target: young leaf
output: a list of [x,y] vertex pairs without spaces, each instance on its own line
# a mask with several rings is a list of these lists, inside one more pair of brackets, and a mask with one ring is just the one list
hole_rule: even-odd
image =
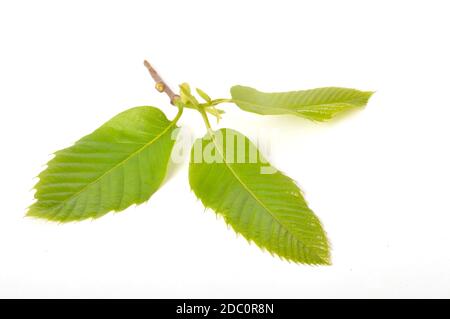
[[231,89],[232,100],[237,106],[246,111],[264,115],[271,115],[290,114],[317,121],[325,121],[334,117],[337,113],[366,105],[373,92],[345,88],[331,87],[327,87],[308,90],[279,93],[265,93],[249,87],[241,86],[233,86]]
[[207,94],[202,90],[198,88],[196,88],[196,91],[199,96],[202,97],[202,98],[205,102],[210,103],[212,101],[208,94]]
[[29,209],[27,215],[57,221],[65,222],[100,217],[110,211],[120,211],[134,204],[139,204],[147,200],[161,185],[165,176],[170,155],[174,142],[171,136],[176,126],[176,120],[170,122],[159,109],[147,106],[133,108],[123,112],[114,117],[92,133],[84,137],[70,147],[56,152],[54,158],[49,161],[48,166],[39,176],[39,182],[35,185],[36,191],[35,196],[37,200]]
[[[191,188],[204,205],[223,216],[226,222],[238,233],[242,234],[247,240],[255,242],[258,246],[285,259],[300,263],[313,264],[330,264],[329,249],[328,242],[319,220],[308,207],[299,189],[293,180],[276,170],[266,162],[257,149],[245,136],[231,129],[221,129],[206,136],[202,139],[196,140],[192,150],[189,171],[189,179]],[[214,159],[209,158],[208,151]]]
[[192,95],[190,87],[188,83],[183,83],[179,85],[180,89],[180,95],[182,103],[187,106],[192,108],[192,107],[196,108],[197,107],[199,103],[197,99]]

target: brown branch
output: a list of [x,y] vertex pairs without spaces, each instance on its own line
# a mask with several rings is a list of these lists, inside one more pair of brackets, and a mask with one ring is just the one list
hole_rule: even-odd
[[175,100],[179,98],[179,95],[175,94],[172,90],[164,81],[154,68],[151,65],[146,59],[144,62],[145,66],[148,70],[150,74],[155,82],[155,87],[157,91],[163,93],[163,92],[167,94],[170,100],[171,104],[175,105]]

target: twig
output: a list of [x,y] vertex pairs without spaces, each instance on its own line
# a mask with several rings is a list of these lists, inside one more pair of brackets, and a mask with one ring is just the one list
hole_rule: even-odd
[[175,105],[175,100],[179,98],[180,98],[180,96],[174,93],[170,87],[168,86],[157,72],[146,59],[144,63],[145,66],[148,70],[150,74],[155,82],[155,87],[157,91],[162,93],[163,92],[167,94],[169,98],[172,105]]

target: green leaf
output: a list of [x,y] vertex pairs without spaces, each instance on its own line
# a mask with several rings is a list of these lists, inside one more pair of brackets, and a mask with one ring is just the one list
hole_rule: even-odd
[[35,185],[36,192],[34,197],[38,200],[30,206],[27,215],[55,221],[65,222],[100,217],[110,211],[121,211],[133,204],[139,204],[149,199],[152,194],[160,187],[166,174],[169,159],[174,143],[172,134],[176,127],[176,121],[180,114],[172,122],[167,119],[163,112],[156,108],[147,106],[133,108],[123,112],[114,117],[92,133],[77,141],[73,146],[56,152],[54,158],[48,162],[47,167],[39,176],[39,182]]
[[205,102],[210,103],[212,101],[208,94],[207,94],[202,90],[198,88],[196,88],[196,91],[199,96],[202,97],[202,98]]
[[189,179],[191,188],[204,205],[222,216],[229,225],[238,233],[242,234],[247,240],[252,241],[262,248],[285,259],[300,263],[313,264],[330,264],[329,249],[327,238],[319,220],[308,207],[299,189],[293,180],[278,171],[265,160],[254,145],[244,135],[230,129],[222,129],[209,134],[202,139],[196,140],[191,153],[191,161],[189,171]]
[[233,86],[231,89],[232,101],[243,110],[263,115],[274,115],[289,114],[303,117],[311,120],[320,121],[325,121],[331,119],[338,113],[348,110],[361,107],[366,105],[373,92],[345,88],[331,87],[327,87],[308,90],[279,93],[265,93],[249,87],[241,86]]

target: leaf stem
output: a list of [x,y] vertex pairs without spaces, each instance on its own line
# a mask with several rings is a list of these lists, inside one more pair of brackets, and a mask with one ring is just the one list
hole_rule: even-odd
[[210,125],[209,119],[207,115],[207,114],[204,109],[199,108],[198,110],[202,116],[204,122],[209,133],[210,132],[212,131],[211,123]]
[[147,60],[144,60],[144,65],[148,70],[150,74],[155,82],[155,89],[159,92],[163,93],[163,92],[167,94],[170,100],[170,103],[173,105],[180,107],[180,106],[176,104],[176,100],[177,100],[181,97],[175,93],[174,92],[166,83],[161,77],[158,73]]
[[183,112],[184,107],[180,100],[181,99],[175,99],[174,104],[174,105],[178,107],[178,112],[175,117],[172,121],[173,122],[177,123],[181,116]]
[[232,99],[228,99],[222,98],[220,99],[215,99],[208,103],[200,103],[199,106],[201,107],[205,107],[216,106],[223,103],[232,103],[233,101]]

